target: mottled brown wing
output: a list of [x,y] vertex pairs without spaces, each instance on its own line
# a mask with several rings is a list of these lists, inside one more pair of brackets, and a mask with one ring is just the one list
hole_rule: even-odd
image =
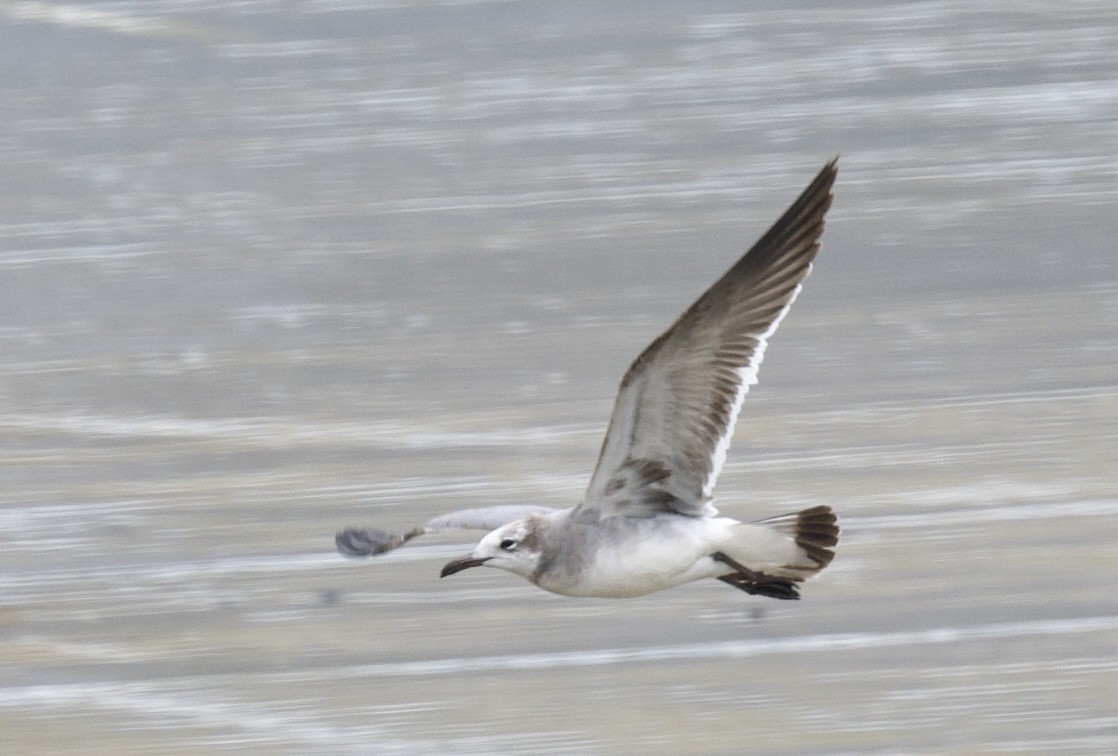
[[363,557],[379,555],[397,548],[422,535],[460,529],[492,530],[512,522],[536,515],[550,514],[560,510],[548,507],[527,505],[499,505],[488,507],[462,510],[435,517],[424,524],[401,534],[374,528],[349,527],[337,532],[335,540],[338,551],[344,555],[352,557]]
[[622,380],[605,440],[581,510],[594,509],[603,515],[645,516],[662,510],[694,515],[714,512],[709,500],[728,450],[742,399],[756,379],[768,340],[795,299],[817,253],[837,169],[833,160],[763,237],[635,360]]

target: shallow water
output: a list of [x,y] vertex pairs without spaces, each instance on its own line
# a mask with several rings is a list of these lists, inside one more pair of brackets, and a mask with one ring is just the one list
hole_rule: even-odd
[[[0,299],[0,481],[0,751],[83,752],[674,753],[1111,753],[1118,749],[1118,473],[1118,271],[1112,242],[1118,227],[1118,16],[1107,3],[778,5],[618,3],[602,6],[523,2],[402,3],[145,1],[104,3],[8,2],[0,7],[0,263],[6,295]],[[376,561],[346,561],[333,552],[333,531],[354,523],[401,529],[452,508],[527,501],[564,507],[578,501],[627,362],[733,261],[834,153],[842,153],[837,193],[816,271],[771,345],[717,491],[726,514],[759,518],[826,501],[839,511],[845,531],[838,559],[792,603],[751,598],[711,581],[625,602],[561,599],[494,570],[437,579],[442,561],[469,548],[470,537],[431,538]]]

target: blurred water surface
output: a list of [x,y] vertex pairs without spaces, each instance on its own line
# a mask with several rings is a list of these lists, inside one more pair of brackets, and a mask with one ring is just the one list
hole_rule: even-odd
[[[556,753],[1115,752],[1118,748],[1118,262],[1118,14],[1110,2],[637,3],[122,0],[0,3],[0,445],[0,749],[5,752]],[[566,507],[577,501],[594,461],[617,381],[631,358],[739,255],[834,153],[842,153],[836,199],[815,273],[773,342],[719,486],[723,511],[747,519],[830,502],[845,526],[838,560],[792,604],[751,598],[713,582],[620,602],[557,598],[496,570],[436,579],[442,561],[467,549],[470,538],[434,538],[375,562],[348,562],[333,552],[333,531],[349,523],[404,528],[451,508],[526,501]]]

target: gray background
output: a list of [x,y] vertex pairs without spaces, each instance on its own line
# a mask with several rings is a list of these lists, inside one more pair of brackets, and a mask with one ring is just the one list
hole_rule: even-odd
[[[93,3],[0,2],[0,749],[6,752],[557,753],[1113,752],[1118,749],[1118,473],[1118,262],[1118,13],[1108,1],[899,3],[455,2],[137,0]],[[473,536],[429,539],[376,562],[348,562],[333,552],[333,531],[347,524],[404,528],[452,508],[504,503],[575,504],[592,467],[618,379],[631,359],[758,236],[831,156],[841,153],[837,194],[816,271],[772,344],[719,485],[721,509],[746,520],[829,502],[845,527],[837,561],[793,603],[752,598],[712,581],[626,602],[560,599],[496,570],[436,579],[441,562],[468,549]]]

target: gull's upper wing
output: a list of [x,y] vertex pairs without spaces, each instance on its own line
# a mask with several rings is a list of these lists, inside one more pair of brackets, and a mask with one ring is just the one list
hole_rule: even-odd
[[500,505],[490,507],[461,510],[436,517],[402,535],[371,528],[347,528],[336,533],[336,546],[342,554],[356,557],[377,555],[394,549],[420,535],[457,529],[477,529],[489,531],[510,523],[535,515],[558,511],[550,507],[523,505]]
[[525,519],[533,515],[552,513],[558,510],[549,507],[529,505],[499,505],[490,507],[461,510],[436,517],[428,521],[423,528],[426,533],[438,532],[455,529],[479,529],[489,531],[515,521]]
[[756,378],[769,338],[794,301],[817,253],[837,168],[833,160],[761,239],[633,362],[621,383],[598,463],[580,511],[591,509],[602,515],[642,516],[667,510],[690,515],[711,513],[710,496],[726,456],[742,400]]

